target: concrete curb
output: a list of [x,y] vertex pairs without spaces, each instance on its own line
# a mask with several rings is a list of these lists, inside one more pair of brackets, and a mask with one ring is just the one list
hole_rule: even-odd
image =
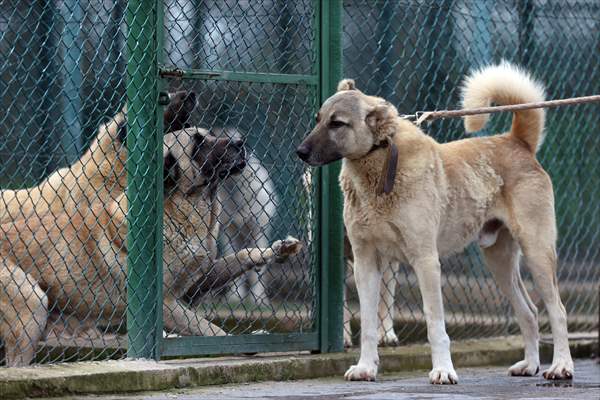
[[[341,376],[349,366],[356,362],[358,355],[356,350],[345,353],[312,355],[308,354],[260,355],[249,357],[229,357],[162,361],[132,360],[70,363],[19,368],[0,368],[0,399],[16,399],[28,397],[59,396],[78,394],[97,394],[157,391],[176,388],[273,380],[273,381],[317,378],[331,376]],[[455,365],[460,375],[460,368],[478,366],[509,365],[522,358],[523,346],[520,337],[505,337],[501,338],[452,342],[452,354]],[[424,345],[412,345],[389,349],[380,349],[381,372],[395,372],[431,368],[429,348]],[[589,357],[596,349],[596,341],[591,339],[573,341],[571,346],[574,357]],[[551,346],[541,344],[542,362],[548,362],[551,354]]]

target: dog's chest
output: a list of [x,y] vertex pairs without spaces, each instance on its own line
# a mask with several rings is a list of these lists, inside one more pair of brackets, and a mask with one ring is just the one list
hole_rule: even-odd
[[397,261],[402,262],[406,260],[405,247],[406,241],[399,227],[390,222],[389,216],[366,213],[363,211],[350,209],[345,211],[350,215],[345,222],[351,242],[354,247],[357,242],[369,247],[374,247],[379,255],[391,261]]

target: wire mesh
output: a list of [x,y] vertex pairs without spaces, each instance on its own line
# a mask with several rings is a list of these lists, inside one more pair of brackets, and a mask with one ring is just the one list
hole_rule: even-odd
[[[237,335],[294,332],[315,332],[315,251],[311,231],[315,206],[310,189],[301,184],[306,169],[293,158],[293,151],[305,132],[309,130],[317,98],[316,86],[217,80],[185,80],[169,79],[169,90],[187,90],[198,94],[198,110],[190,121],[190,125],[202,127],[214,136],[242,141],[246,150],[246,169],[224,181],[217,191],[218,212],[215,216],[221,230],[212,236],[217,242],[217,254],[228,259],[221,276],[231,274],[231,279],[211,280],[212,275],[208,274],[189,289],[187,296],[198,312],[214,322],[219,330]],[[290,2],[279,0],[251,2],[226,1],[210,2],[189,2],[182,0],[165,1],[165,67],[189,70],[311,75],[316,73],[315,30],[315,10],[311,1]],[[298,238],[303,244],[302,252],[279,264],[275,263],[269,253],[276,243],[289,235]],[[242,274],[237,273],[244,262],[244,254],[251,248],[257,248],[267,265]]]
[[[217,239],[219,256],[238,255],[228,261],[221,276],[231,273],[231,279],[216,279],[211,282],[212,274],[208,273],[187,293],[200,312],[214,321],[219,321],[219,327],[230,333],[249,334],[258,331],[271,332],[293,332],[312,331],[314,327],[314,297],[313,244],[309,237],[311,196],[300,183],[305,168],[293,160],[292,151],[313,120],[306,111],[315,108],[314,88],[300,86],[233,82],[184,81],[171,83],[174,90],[184,88],[198,94],[200,113],[195,113],[191,120],[191,126],[202,126],[212,135],[240,140],[245,144],[247,166],[238,174],[230,177],[218,188],[216,200],[220,209],[215,218],[221,229],[212,239]],[[281,264],[269,261],[266,267],[240,275],[237,271],[244,262],[243,255],[247,248],[259,248],[268,261],[268,249],[279,239],[284,239],[289,235],[299,238],[305,245],[302,253]],[[182,261],[175,259],[169,262],[176,264]],[[220,110],[224,103],[228,110]],[[236,274],[245,279],[234,279]]]
[[[0,364],[11,364],[125,357],[126,345],[126,224],[125,167],[127,133],[125,115],[127,50],[126,2],[109,0],[24,2],[11,0],[0,3],[0,98],[4,111],[0,118],[0,256],[0,330],[3,347]],[[172,104],[165,110],[165,216],[163,220],[165,296],[172,300],[162,308],[166,336],[315,332],[316,326],[317,272],[314,267],[317,247],[312,229],[317,218],[316,183],[292,152],[311,126],[318,96],[315,85],[247,82],[216,78],[209,80],[167,79]],[[461,77],[471,69],[504,58],[523,65],[547,85],[551,99],[599,93],[600,77],[597,54],[600,6],[592,0],[449,1],[344,0],[344,72],[367,93],[383,96],[404,112],[459,107],[458,88]],[[164,65],[186,69],[274,74],[318,75],[315,0],[273,0],[241,1],[168,0],[164,2]],[[586,331],[597,327],[599,264],[597,189],[600,185],[597,131],[600,119],[592,104],[549,111],[546,141],[538,157],[554,179],[559,230],[559,281],[571,331]],[[443,261],[445,306],[450,337],[459,338],[517,333],[510,307],[498,291],[475,248]],[[420,296],[413,271],[404,266],[385,274],[386,297],[381,315],[388,345],[426,339]],[[346,341],[357,343],[357,298],[350,269],[347,274]],[[463,137],[459,120],[439,120],[426,127],[441,142]],[[302,250],[282,263],[270,250],[289,234],[303,242]],[[204,181],[220,178],[214,198],[199,198]],[[506,128],[509,116],[494,118],[489,133]],[[196,201],[182,200],[182,178]],[[239,173],[232,173],[241,157],[248,165]],[[549,330],[546,315],[541,314],[542,330]],[[97,260],[111,261],[99,270]],[[147,46],[150,38],[141,38],[139,46]]]
[[[595,1],[537,1],[533,0],[497,1],[456,0],[438,1],[388,1],[344,0],[344,75],[355,79],[359,88],[366,93],[383,97],[397,106],[401,114],[411,114],[418,110],[460,109],[460,80],[472,69],[505,59],[523,66],[546,85],[549,100],[600,93],[600,68],[592,55],[597,53],[600,7]],[[545,141],[538,158],[554,182],[559,233],[558,249],[559,261],[558,277],[562,300],[567,310],[570,331],[594,331],[598,325],[598,283],[600,279],[598,243],[598,208],[595,199],[600,178],[597,151],[600,139],[596,133],[600,127],[600,117],[594,104],[548,110]],[[475,245],[463,253],[442,261],[444,306],[450,338],[480,337],[519,333],[509,304],[499,292]],[[381,322],[380,339],[386,345],[426,339],[426,328],[421,308],[421,298],[415,276],[409,267],[402,266],[394,273],[388,271],[384,276],[383,290],[389,294],[380,315]],[[358,300],[350,266],[347,267],[345,342],[357,344],[359,339]],[[436,121],[423,127],[429,134],[443,142],[464,137],[462,122],[456,118]],[[503,132],[510,127],[510,114],[493,117],[485,133]],[[550,333],[548,320],[544,310],[540,315],[540,327],[543,333]],[[532,290],[531,279],[526,275],[526,285]]]
[[106,3],[97,4],[7,1],[0,5],[1,97],[5,112],[1,116],[0,170],[2,197],[0,204],[0,230],[2,238],[0,334],[5,347],[0,362],[15,365],[28,364],[32,358],[39,362],[116,356],[120,347],[116,333],[123,329],[124,282],[120,265],[115,265],[102,277],[93,269],[95,253],[89,244],[99,238],[95,234],[112,220],[99,204],[111,202],[124,191],[125,179],[122,145],[114,139],[125,122],[125,116],[120,111],[124,104],[123,14],[124,6]]
[[[127,329],[136,328],[135,343],[155,343],[157,302],[144,314],[126,315],[128,290],[136,303],[146,303],[160,293],[150,258],[157,254],[151,247],[158,221],[148,219],[159,205],[149,189],[155,186],[156,171],[130,162],[129,168],[140,177],[136,197],[127,198],[125,166],[128,151],[146,157],[150,166],[160,164],[157,144],[149,137],[133,139],[127,127],[141,130],[151,128],[156,103],[146,110],[148,80],[157,78],[150,70],[141,72],[141,79],[125,82],[126,61],[135,48],[147,50],[132,68],[138,70],[162,55],[152,53],[155,42],[146,33],[134,34],[132,24],[153,24],[153,17],[164,15],[164,65],[182,68],[316,75],[315,12],[312,2],[164,1],[163,10],[138,8],[127,19],[125,1],[3,2],[0,6],[1,93],[6,112],[1,118],[3,140],[0,144],[1,225],[0,302],[0,364],[17,365],[87,359],[120,358],[125,356]],[[164,111],[164,143],[159,144],[164,162],[163,275],[163,324],[165,337],[316,332],[316,299],[315,248],[312,242],[315,210],[314,189],[301,183],[307,172],[291,155],[312,121],[317,99],[316,85],[213,81],[171,80],[164,82],[171,101]],[[127,269],[127,235],[141,239],[136,263],[147,263],[146,271]],[[143,213],[136,218],[126,214],[136,200]],[[129,95],[130,121],[124,108],[127,91]],[[228,348],[213,346],[213,353],[228,352]],[[136,100],[143,108],[130,112]]]

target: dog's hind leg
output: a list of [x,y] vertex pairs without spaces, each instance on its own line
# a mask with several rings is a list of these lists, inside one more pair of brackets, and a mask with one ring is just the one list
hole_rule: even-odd
[[548,313],[553,336],[554,350],[552,366],[542,374],[547,379],[572,379],[574,367],[570,352],[568,341],[567,316],[565,308],[561,301],[557,281],[556,269],[557,257],[553,241],[544,243],[543,238],[538,235],[525,235],[521,239],[522,247],[526,263],[531,272],[536,288],[544,303]]
[[[512,199],[514,220],[512,222],[516,228],[511,231],[518,232],[516,236],[524,255],[525,262],[531,273],[537,290],[543,301],[548,313],[552,332],[554,349],[552,366],[542,374],[547,379],[572,379],[574,371],[574,366],[571,356],[568,340],[567,317],[566,311],[561,301],[557,281],[556,225],[554,209],[552,188],[548,177],[534,182],[527,182],[527,187],[522,190],[514,189]],[[537,191],[537,196],[531,196],[532,187]]]
[[441,290],[441,268],[437,252],[428,256],[422,256],[417,258],[411,262],[417,276],[422,297],[424,313],[426,319],[428,339],[431,347],[433,368],[429,375],[430,382],[434,384],[454,384],[458,383],[458,378],[453,366],[450,351],[450,340],[446,332],[445,326],[442,293]]
[[358,364],[350,367],[347,371],[344,376],[346,380],[355,380],[374,381],[377,374],[379,359],[377,351],[379,318],[378,317],[378,305],[380,298],[381,272],[382,265],[379,265],[374,249],[367,246],[360,248],[354,248],[354,273],[359,297],[360,309],[361,334],[360,357]]
[[14,265],[4,262],[0,267],[0,337],[5,344],[6,363],[8,367],[24,366],[29,364],[33,359],[39,342],[45,329],[48,316],[48,300],[46,295],[33,277]]
[[503,294],[508,298],[516,316],[525,343],[525,358],[509,368],[509,374],[515,376],[533,376],[539,372],[539,331],[537,317],[537,309],[529,297],[520,276],[519,262],[520,250],[518,244],[506,228],[500,228],[494,246],[482,249],[486,263]]
[[381,295],[378,312],[380,321],[379,334],[379,344],[385,346],[397,346],[399,342],[398,338],[394,331],[394,301],[397,282],[396,281],[396,272],[399,268],[398,263],[392,263],[383,267]]
[[551,367],[546,371],[543,374],[546,379],[572,379],[574,370],[574,367],[570,352],[568,341],[567,316],[564,306],[561,301],[557,284],[556,267],[556,254],[553,243],[541,244],[536,244],[534,241],[533,246],[530,244],[523,246],[526,261],[534,280],[536,287],[542,298],[548,313],[552,330],[554,347],[553,361]]

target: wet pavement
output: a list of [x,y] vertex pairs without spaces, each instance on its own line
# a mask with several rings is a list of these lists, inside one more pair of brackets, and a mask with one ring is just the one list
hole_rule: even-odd
[[495,399],[558,399],[591,400],[600,399],[600,364],[592,360],[577,360],[575,364],[575,378],[572,382],[562,381],[550,382],[543,379],[540,374],[535,377],[507,377],[507,367],[457,369],[460,381],[458,385],[444,386],[435,386],[428,383],[426,371],[388,375],[382,375],[377,382],[345,382],[341,378],[336,378],[283,382],[269,382],[211,387],[132,395],[90,396],[80,399],[90,399],[115,400],[119,399],[136,400],[146,399],[151,400],[226,400],[257,399],[280,400],[314,400],[318,399],[329,400],[337,399],[354,400],[405,400],[409,399],[430,400],[446,399],[450,400]]

